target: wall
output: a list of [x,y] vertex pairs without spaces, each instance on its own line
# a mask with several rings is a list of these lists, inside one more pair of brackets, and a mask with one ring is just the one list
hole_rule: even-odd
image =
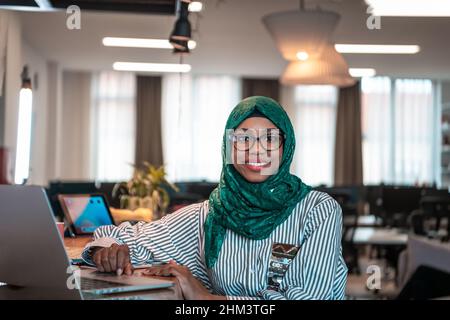
[[73,180],[81,180],[90,178],[89,166],[90,160],[90,116],[91,94],[91,75],[87,72],[78,72],[64,71],[62,79],[62,99],[63,103],[61,107],[62,113],[61,119],[62,123],[61,142],[62,142],[60,152],[61,157],[59,177],[62,179]]
[[21,80],[20,76],[22,69],[22,44],[21,23],[16,13],[8,12],[8,30],[6,56],[5,92],[4,129],[4,146],[9,150],[11,159],[10,164],[10,173],[9,180],[13,181],[14,164],[17,135],[18,112],[19,98],[19,93],[21,86]]
[[47,172],[46,163],[49,155],[47,151],[48,147],[47,138],[48,114],[47,91],[47,64],[45,58],[24,40],[22,41],[22,64],[28,66],[29,71],[29,75],[32,81],[33,95],[33,116],[32,141],[30,163],[30,171],[29,184],[45,185],[47,182]]

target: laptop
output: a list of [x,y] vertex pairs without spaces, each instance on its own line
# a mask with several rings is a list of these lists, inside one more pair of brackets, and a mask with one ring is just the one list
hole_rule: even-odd
[[0,282],[8,283],[7,287],[0,287],[0,299],[83,299],[92,299],[113,298],[112,294],[128,292],[128,297],[139,297],[139,291],[172,287],[173,281],[145,277],[109,274],[100,272],[94,269],[79,269],[71,265],[65,250],[63,241],[57,229],[52,210],[50,206],[44,188],[36,186],[16,186],[0,185]]

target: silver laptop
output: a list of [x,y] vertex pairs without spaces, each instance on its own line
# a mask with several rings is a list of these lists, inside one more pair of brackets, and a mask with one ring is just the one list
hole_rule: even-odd
[[86,299],[114,297],[110,294],[129,292],[128,297],[139,297],[138,291],[171,287],[174,282],[145,277],[108,274],[89,269],[77,269],[71,266],[61,238],[56,226],[52,210],[50,206],[44,189],[36,186],[12,186],[0,185],[0,282],[8,283],[8,286],[0,286],[0,299]]

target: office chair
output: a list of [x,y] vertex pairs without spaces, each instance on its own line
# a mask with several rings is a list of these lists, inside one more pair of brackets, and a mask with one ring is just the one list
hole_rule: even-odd
[[[446,234],[442,240],[444,241],[448,241],[450,236],[450,194],[446,193],[448,194],[442,195],[434,195],[426,196],[422,197],[420,203],[422,210],[423,214],[422,219],[424,221],[432,219],[435,220],[435,225],[431,227],[431,231],[437,235],[441,228],[441,223],[443,219],[447,219],[447,227]],[[424,232],[430,235],[430,230],[427,231],[423,230],[418,230]],[[425,229],[425,227],[422,228]]]

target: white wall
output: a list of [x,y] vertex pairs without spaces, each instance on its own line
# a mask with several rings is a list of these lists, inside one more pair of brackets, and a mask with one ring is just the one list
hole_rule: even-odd
[[20,21],[16,13],[8,12],[8,30],[6,56],[5,90],[5,107],[4,130],[4,146],[9,150],[11,159],[10,164],[10,175],[9,180],[13,182],[13,175],[17,134],[19,97],[19,93],[21,86],[21,79],[20,75],[22,70],[22,38]]
[[30,79],[31,78],[33,90],[33,128],[30,167],[30,171],[29,183],[33,184],[44,185],[47,183],[47,170],[46,163],[49,155],[48,150],[47,136],[48,118],[47,80],[47,64],[45,58],[25,41],[22,41],[22,52],[23,64],[28,66]]
[[[87,179],[85,162],[84,160],[87,156],[82,143],[85,133],[82,127],[86,124],[80,120],[85,118],[86,110],[87,96],[90,83],[75,81],[70,75],[66,77],[67,86],[62,97],[62,67],[56,62],[48,61],[46,57],[33,47],[22,34],[21,22],[16,13],[9,11],[3,13],[8,16],[8,34],[6,56],[5,92],[4,139],[4,145],[10,152],[10,172],[9,181],[13,182],[17,136],[19,96],[21,86],[21,73],[24,65],[28,66],[33,88],[33,125],[29,184],[47,185],[49,180],[58,179]],[[62,101],[68,102],[63,106]]]

